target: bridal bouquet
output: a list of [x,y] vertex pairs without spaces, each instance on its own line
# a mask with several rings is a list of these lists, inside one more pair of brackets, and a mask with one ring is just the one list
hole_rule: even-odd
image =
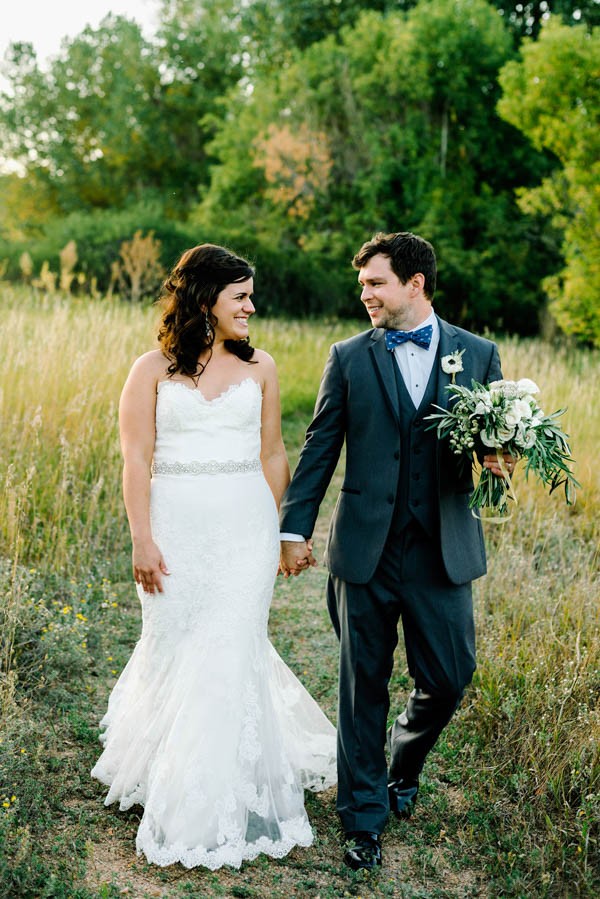
[[473,380],[471,389],[453,383],[446,386],[453,400],[450,409],[433,414],[427,417],[434,420],[439,438],[448,438],[453,453],[472,459],[477,445],[486,447],[497,453],[504,478],[493,475],[489,469],[483,468],[477,485],[470,499],[469,506],[472,510],[487,508],[505,517],[509,498],[516,500],[512,483],[502,461],[502,452],[510,453],[515,459],[524,458],[526,477],[531,472],[553,491],[564,484],[566,502],[571,505],[575,499],[575,488],[580,486],[570,470],[571,456],[567,436],[556,422],[565,410],[561,409],[549,415],[544,414],[537,401],[538,387],[532,380],[525,378],[518,381],[498,380],[485,386]]

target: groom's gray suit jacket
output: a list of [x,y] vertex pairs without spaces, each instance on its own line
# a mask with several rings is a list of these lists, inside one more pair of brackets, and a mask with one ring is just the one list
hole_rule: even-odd
[[[372,329],[332,346],[318,393],[314,417],[308,429],[298,466],[281,506],[281,530],[312,536],[320,504],[334,472],[345,439],[346,445],[345,476],[332,519],[326,550],[326,562],[332,575],[348,582],[367,583],[373,576],[383,552],[397,502],[404,499],[397,496],[401,458],[400,407],[396,383],[382,329]],[[473,487],[470,465],[461,465],[443,441],[436,442],[436,471],[430,472],[436,483],[440,544],[448,579],[457,585],[482,576],[486,570],[485,550],[481,525],[467,506]],[[457,374],[456,383],[470,387],[472,379],[484,384],[502,377],[498,352],[495,343],[439,320],[440,342],[434,367],[438,366],[436,404],[448,408],[448,392],[444,389],[452,379],[439,368],[442,357],[462,349],[463,371]]]

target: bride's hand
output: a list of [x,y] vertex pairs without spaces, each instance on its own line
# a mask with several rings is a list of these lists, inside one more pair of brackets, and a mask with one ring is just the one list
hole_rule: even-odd
[[170,575],[163,557],[159,549],[152,540],[139,543],[133,542],[133,548],[132,559],[133,573],[136,583],[142,586],[144,592],[151,594],[163,592],[162,575]]

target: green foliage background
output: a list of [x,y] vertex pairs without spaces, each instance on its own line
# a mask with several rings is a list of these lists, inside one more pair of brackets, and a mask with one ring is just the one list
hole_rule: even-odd
[[67,40],[47,70],[40,67],[30,44],[13,44],[3,64],[10,88],[0,98],[0,154],[19,168],[0,176],[0,256],[11,279],[20,277],[18,258],[27,249],[37,272],[46,258],[57,271],[59,250],[74,238],[83,277],[106,290],[120,244],[137,230],[152,231],[162,244],[162,264],[168,269],[184,247],[208,240],[227,244],[257,263],[257,295],[261,310],[270,314],[354,316],[357,303],[351,256],[376,230],[413,230],[432,240],[438,253],[441,279],[435,306],[443,316],[469,327],[531,335],[538,333],[548,305],[555,324],[584,343],[600,344],[599,147],[600,4],[598,0],[518,3],[484,0],[253,0],[243,5],[230,0],[161,0],[158,32],[147,40],[136,23],[111,14],[97,27]]

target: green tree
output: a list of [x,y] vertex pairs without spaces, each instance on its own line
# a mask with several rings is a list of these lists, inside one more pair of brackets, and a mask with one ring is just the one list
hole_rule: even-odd
[[537,148],[549,151],[559,159],[562,166],[538,186],[520,191],[520,204],[524,211],[550,218],[551,224],[561,232],[564,267],[559,274],[546,278],[544,286],[551,301],[550,309],[563,331],[600,347],[600,96],[598,89],[600,74],[600,29],[568,28],[555,22],[544,27],[537,42],[526,42],[522,47],[520,60],[508,62],[499,76],[504,95],[498,105],[500,114],[525,134]]
[[413,229],[429,237],[438,248],[443,276],[438,301],[440,311],[466,324],[532,332],[537,329],[540,272],[547,264],[548,252],[514,201],[514,187],[534,181],[538,166],[549,167],[516,131],[498,118],[494,107],[498,97],[497,72],[512,54],[512,40],[496,11],[484,0],[438,0],[419,4],[406,14],[362,13],[354,27],[347,27],[293,57],[278,75],[255,80],[253,94],[233,97],[212,148],[220,162],[195,220],[207,231],[224,228],[241,245],[256,247],[256,256],[279,254],[281,270],[293,260],[295,269],[317,274],[315,290],[305,291],[300,285],[284,291],[276,275],[271,303],[293,310],[357,313],[355,275],[348,264],[354,250],[375,230]]
[[513,0],[509,2],[505,0],[492,0],[518,41],[526,36],[537,37],[543,24],[553,19],[568,25],[585,24],[591,27],[600,24],[600,3],[596,0]]
[[0,135],[4,155],[17,161],[28,179],[58,215],[80,209],[118,207],[151,199],[161,200],[168,214],[183,214],[197,198],[197,186],[207,179],[209,161],[204,147],[212,135],[202,123],[228,89],[243,73],[239,34],[227,23],[234,3],[224,0],[200,7],[185,0],[171,0],[164,4],[162,25],[154,42],[145,41],[137,24],[122,17],[108,15],[96,30],[88,27],[74,39],[63,42],[62,50],[47,72],[41,71],[30,44],[12,44],[4,69],[11,88],[0,97]]
[[67,42],[47,73],[41,70],[30,45],[12,45],[6,72],[12,90],[0,97],[0,131],[5,154],[18,161],[28,179],[32,178],[51,199],[57,211],[63,213],[87,206],[122,205],[130,194],[140,191],[149,184],[142,174],[153,156],[153,146],[147,131],[145,118],[152,109],[150,98],[157,88],[157,78],[149,58],[149,49],[136,24],[125,19],[108,16],[98,29],[86,28],[77,38]]

